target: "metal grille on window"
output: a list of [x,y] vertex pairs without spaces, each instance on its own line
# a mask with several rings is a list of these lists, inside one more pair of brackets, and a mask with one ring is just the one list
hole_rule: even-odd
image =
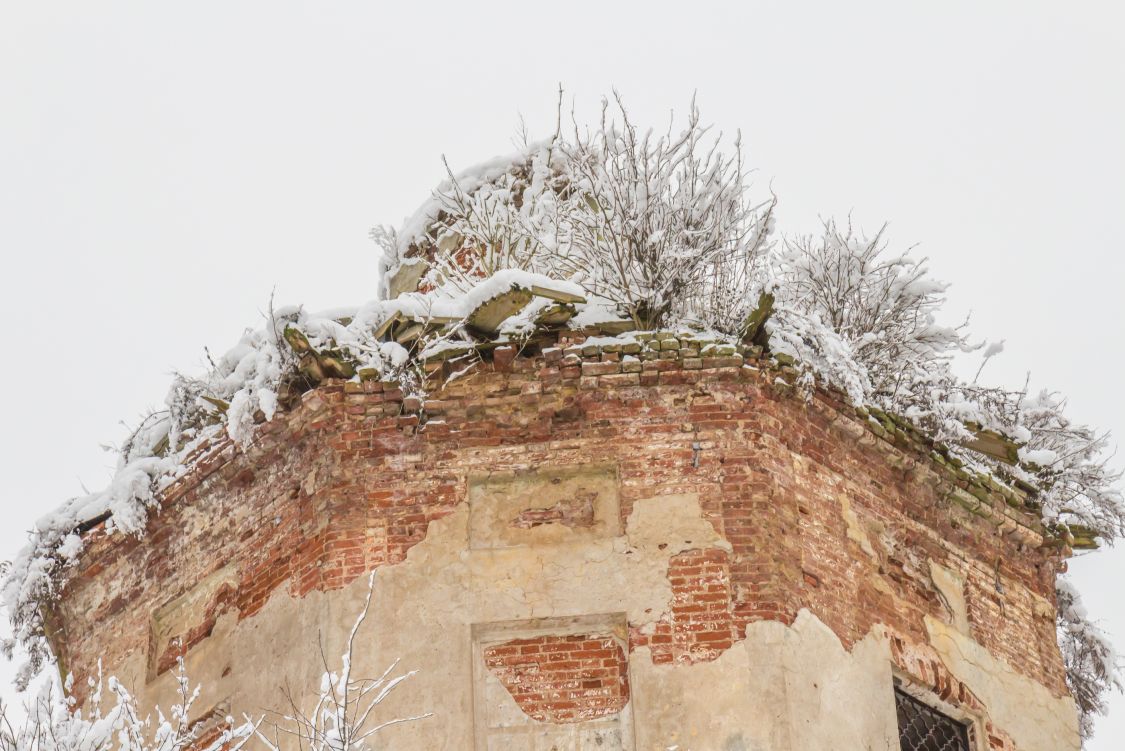
[[965,724],[947,716],[900,690],[896,689],[895,693],[900,741],[902,751],[971,751],[968,728]]

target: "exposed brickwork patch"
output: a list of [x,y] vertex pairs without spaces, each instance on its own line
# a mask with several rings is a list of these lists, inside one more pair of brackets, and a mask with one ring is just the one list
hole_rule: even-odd
[[624,708],[629,699],[628,669],[624,650],[610,635],[548,635],[513,640],[485,648],[482,652],[486,667],[499,679],[525,714],[538,721],[556,723],[578,723],[617,714]]
[[595,522],[595,510],[594,503],[598,497],[595,491],[580,492],[573,498],[564,500],[545,508],[533,508],[522,511],[510,522],[511,526],[523,529],[529,529],[546,524],[559,524],[572,528],[591,528]]
[[729,553],[719,549],[685,551],[669,560],[668,575],[673,594],[669,613],[660,619],[647,633],[645,629],[632,629],[631,641],[632,647],[645,646],[650,648],[653,662],[657,664],[672,663],[694,663],[714,660],[732,645],[735,635],[731,609],[730,568]]

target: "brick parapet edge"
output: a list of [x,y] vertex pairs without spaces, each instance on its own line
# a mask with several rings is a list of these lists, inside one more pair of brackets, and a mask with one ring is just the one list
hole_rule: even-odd
[[244,448],[225,437],[201,445],[186,459],[186,473],[161,492],[161,506],[170,504],[243,452],[252,460],[267,447],[270,435],[284,430],[292,440],[304,430],[322,430],[324,423],[315,419],[327,404],[348,395],[366,394],[365,406],[351,405],[345,411],[368,416],[381,412],[387,428],[442,430],[445,405],[439,394],[451,376],[462,377],[476,369],[519,376],[525,401],[534,401],[538,393],[564,389],[587,391],[731,381],[754,382],[780,396],[803,400],[852,438],[877,447],[892,466],[924,472],[931,483],[943,485],[951,500],[976,515],[1024,536],[1028,544],[1042,545],[1051,542],[1044,529],[1032,493],[968,472],[946,458],[939,444],[893,416],[876,416],[870,408],[852,406],[841,392],[818,386],[805,393],[797,383],[801,373],[792,364],[763,355],[762,349],[640,333],[635,342],[587,344],[582,336],[560,339],[557,347],[539,348],[530,356],[511,345],[496,346],[477,361],[440,361],[426,364],[426,384],[421,393],[407,393],[400,382],[372,379],[328,380],[301,395],[299,402],[280,419],[259,423],[257,436]]

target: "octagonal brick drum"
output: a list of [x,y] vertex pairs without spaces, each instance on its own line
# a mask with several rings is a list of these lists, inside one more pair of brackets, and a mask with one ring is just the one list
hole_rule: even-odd
[[925,442],[883,429],[830,393],[799,394],[765,361],[681,356],[643,361],[589,347],[520,356],[504,352],[444,386],[435,372],[425,400],[407,399],[394,383],[327,381],[265,425],[248,448],[214,444],[164,497],[141,539],[88,530],[86,552],[48,619],[54,650],[80,687],[101,661],[148,705],[173,703],[177,656],[203,690],[193,709],[204,722],[286,708],[282,688],[288,684],[298,700],[311,699],[324,669],[321,652],[336,661],[375,573],[370,613],[357,632],[354,675],[378,676],[395,659],[401,671],[418,670],[376,710],[380,720],[432,712],[432,717],[389,727],[377,737],[390,750],[617,749],[724,751],[900,748],[900,708],[910,706],[912,722],[953,722],[949,735],[970,749],[1078,749],[1077,723],[1055,638],[1054,579],[1063,563],[1058,547],[1045,546],[1037,514],[996,497],[966,493],[957,471],[932,459]]

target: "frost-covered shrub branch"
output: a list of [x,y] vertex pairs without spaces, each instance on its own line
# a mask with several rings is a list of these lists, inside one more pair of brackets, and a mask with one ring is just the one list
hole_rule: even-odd
[[366,751],[371,737],[388,727],[432,717],[432,713],[383,719],[376,714],[385,700],[405,681],[415,675],[417,670],[392,676],[398,665],[397,659],[378,678],[361,678],[353,675],[356,636],[369,613],[375,575],[372,571],[364,604],[349,633],[339,669],[333,671],[321,651],[324,668],[318,696],[307,710],[288,692],[287,697],[291,711],[283,715],[267,730],[257,729],[256,734],[269,751],[280,751],[285,746],[281,739],[286,736],[295,740],[300,751]]
[[[83,707],[79,707],[71,692],[71,678],[61,687],[54,681],[46,682],[21,714],[0,702],[0,751],[239,751],[251,741],[269,751],[292,748],[292,744],[281,744],[281,737],[292,737],[301,751],[366,751],[371,737],[387,727],[428,718],[431,714],[387,718],[380,716],[384,699],[418,671],[392,676],[397,660],[375,680],[352,676],[357,635],[369,612],[374,582],[374,571],[369,579],[365,603],[349,633],[339,669],[331,668],[321,649],[324,673],[310,711],[301,711],[288,690],[285,694],[294,711],[268,723],[264,717],[245,716],[242,724],[236,726],[233,717],[192,717],[192,708],[199,696],[200,686],[192,688],[181,656],[175,676],[178,699],[166,715],[156,706],[155,717],[142,714],[134,697],[114,676],[103,680],[100,662],[98,676],[88,679],[90,693]],[[105,701],[106,693],[114,700],[112,707]]]
[[[883,230],[865,239],[849,223],[844,230],[830,220],[819,237],[798,237],[773,256],[771,287],[777,294],[777,309],[769,325],[774,350],[787,351],[826,381],[847,391],[857,404],[870,404],[905,417],[938,441],[970,445],[977,430],[990,430],[1006,438],[1018,453],[1002,462],[986,455],[962,453],[966,460],[983,464],[1001,479],[1019,480],[1036,488],[1047,521],[1085,528],[1110,541],[1124,531],[1119,475],[1106,468],[1107,437],[1070,421],[1064,414],[1065,403],[1052,393],[999,388],[966,382],[953,372],[954,358],[983,348],[969,340],[966,325],[944,326],[937,321],[948,285],[931,278],[923,260],[888,252]],[[992,344],[983,354],[991,358],[1000,348]]]
[[498,171],[499,159],[448,178],[400,232],[377,230],[373,235],[386,251],[385,267],[390,271],[420,252],[427,265],[423,287],[461,291],[502,269],[521,269],[576,283],[644,330],[687,318],[718,329],[733,329],[750,308],[756,263],[768,244],[775,200],[751,201],[740,142],[736,137],[729,157],[722,149],[722,135],[711,137],[693,102],[684,125],[677,133],[672,122],[662,134],[636,127],[619,97],[613,107],[605,101],[597,128],[583,129],[575,124],[571,139],[558,132],[550,140],[529,145]]
[[[849,224],[844,231],[829,221],[820,237],[795,239],[773,258],[771,288],[777,292],[777,310],[769,326],[773,347],[794,356],[819,378],[846,391],[856,403],[873,405],[904,416],[938,441],[949,443],[960,460],[988,472],[999,481],[1034,489],[1045,521],[1073,544],[1093,545],[1097,537],[1111,542],[1125,531],[1120,475],[1108,467],[1108,436],[1072,422],[1064,413],[1065,401],[1050,392],[990,387],[958,378],[952,370],[955,356],[981,348],[968,340],[965,324],[950,328],[937,322],[947,286],[930,278],[924,261],[887,253],[882,229],[871,238],[860,237]],[[1123,687],[1115,655],[1104,633],[1089,620],[1070,584],[1058,582],[1058,632],[1069,684],[1079,707],[1083,736],[1091,734],[1093,714],[1104,711],[1106,692]],[[979,430],[990,431],[1014,451],[1003,458],[970,450]],[[985,360],[999,352],[999,344],[984,350]]]
[[107,488],[72,499],[36,522],[28,545],[13,562],[4,580],[2,593],[14,634],[0,643],[0,649],[11,659],[17,644],[25,648],[27,660],[17,675],[16,684],[22,691],[48,658],[40,606],[53,600],[66,571],[82,550],[81,531],[103,520],[106,531],[142,535],[150,510],[158,504],[162,492],[189,471],[194,457],[227,440],[244,445],[253,439],[255,424],[272,419],[284,400],[303,389],[302,357],[285,340],[286,331],[296,331],[322,361],[345,362],[351,371],[368,368],[387,378],[416,381],[406,350],[396,343],[372,339],[369,329],[386,315],[385,302],[375,302],[358,309],[313,315],[298,307],[269,311],[264,328],[250,330],[201,377],[175,376],[162,408],[144,417],[119,450],[117,467]]
[[[865,397],[907,415],[927,406],[926,387],[935,380],[934,368],[945,378],[954,355],[977,348],[968,342],[964,327],[940,326],[935,318],[945,301],[944,293],[948,286],[931,278],[924,261],[901,255],[887,256],[883,229],[870,238],[860,237],[853,229],[850,220],[845,230],[828,220],[820,237],[800,237],[786,243],[785,251],[777,255],[775,284],[785,312],[801,311],[847,342],[850,357],[861,367],[867,378]],[[784,311],[777,319],[784,322]]]
[[1084,739],[1092,736],[1094,716],[1106,712],[1105,694],[1108,688],[1123,689],[1123,679],[1117,655],[1106,633],[1089,619],[1078,592],[1069,582],[1059,581],[1057,587],[1058,611],[1058,639],[1066,670],[1067,681],[1080,713],[1080,728]]
[[710,138],[693,101],[684,128],[677,134],[671,121],[664,134],[638,130],[618,96],[614,118],[605,102],[598,127],[587,132],[575,126],[573,142],[560,141],[557,148],[571,196],[561,232],[585,265],[584,287],[617,305],[642,329],[656,328],[675,315],[726,313],[699,295],[713,291],[717,282],[738,283],[736,279],[715,278],[716,270],[748,269],[765,242],[772,201],[755,204],[748,200],[747,179],[739,138],[729,156],[720,149],[721,138]]
[[[102,674],[89,678],[90,696],[84,708],[79,708],[69,691],[69,684],[61,689],[53,682],[47,682],[25,708],[21,716],[15,718],[11,707],[0,704],[0,751],[186,751],[197,748],[201,740],[202,722],[190,719],[191,708],[199,693],[199,687],[192,690],[181,660],[176,677],[180,701],[171,707],[167,717],[157,706],[155,718],[141,713],[134,698],[116,678],[103,679]],[[237,727],[229,717],[212,729],[213,741],[200,751],[239,751],[253,736],[258,723],[250,720]],[[106,693],[113,699],[112,707],[106,701]]]

